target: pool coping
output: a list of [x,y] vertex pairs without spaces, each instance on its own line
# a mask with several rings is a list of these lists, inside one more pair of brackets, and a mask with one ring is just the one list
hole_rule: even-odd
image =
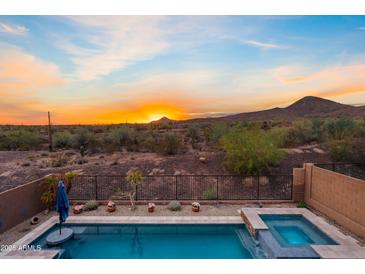
[[[242,218],[238,215],[236,216],[71,216],[67,219],[66,224],[243,224]],[[50,259],[54,258],[58,255],[58,251],[52,250],[10,250],[12,251],[1,252],[0,259]],[[27,246],[53,226],[58,223],[58,216],[52,217],[42,224],[14,243],[13,246],[20,247]]]
[[297,214],[301,215],[321,230],[336,242],[339,244],[337,245],[309,245],[321,258],[352,258],[350,259],[359,258],[365,258],[365,248],[358,245],[356,240],[350,236],[345,235],[336,227],[326,222],[324,218],[316,215],[306,208],[241,208],[241,216],[246,225],[248,230],[253,237],[257,238],[259,230],[268,230],[267,226],[261,218],[260,215],[271,214],[273,215],[278,214],[283,215]]

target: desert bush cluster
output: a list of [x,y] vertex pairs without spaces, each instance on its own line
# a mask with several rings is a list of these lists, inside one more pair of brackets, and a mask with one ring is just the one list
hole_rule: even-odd
[[[322,118],[302,119],[291,121],[246,121],[179,124],[130,124],[108,125],[87,125],[53,126],[53,147],[57,150],[65,150],[70,149],[79,150],[80,154],[88,153],[121,151],[140,152],[152,152],[164,155],[174,155],[191,150],[226,151],[226,167],[234,172],[251,174],[263,172],[268,166],[275,165],[280,159],[282,155],[280,148],[288,148],[315,143],[328,152],[334,161],[365,161],[365,119],[356,120],[351,118],[341,117],[343,118]],[[47,149],[48,145],[47,126],[0,126],[0,150],[32,150]]]

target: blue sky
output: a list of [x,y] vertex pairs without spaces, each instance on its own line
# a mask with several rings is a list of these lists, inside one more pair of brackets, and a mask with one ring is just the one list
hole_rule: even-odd
[[306,95],[315,95],[350,104],[365,104],[365,16],[113,16],[77,17],[49,16],[0,16],[0,123],[28,124],[45,122],[44,114],[48,109],[53,112],[57,123],[74,123],[145,122],[165,115],[175,119],[182,119],[250,111],[277,106],[285,106]]

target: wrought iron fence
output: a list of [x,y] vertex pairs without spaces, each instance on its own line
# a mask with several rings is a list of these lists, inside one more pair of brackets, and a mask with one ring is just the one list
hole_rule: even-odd
[[[291,200],[293,184],[292,175],[288,174],[282,174],[278,175],[245,176],[229,175],[167,175],[145,176],[142,181],[137,187],[136,200]],[[72,182],[72,187],[69,195],[70,199],[77,200],[88,200],[92,199],[101,200],[115,199],[117,193],[127,192],[131,189],[124,175],[81,175],[75,177]],[[128,199],[129,198],[120,196],[116,199]]]
[[356,178],[360,179],[365,180],[365,162],[350,163],[346,162],[335,162],[331,163],[316,163],[315,165],[319,167],[333,171],[339,173]]

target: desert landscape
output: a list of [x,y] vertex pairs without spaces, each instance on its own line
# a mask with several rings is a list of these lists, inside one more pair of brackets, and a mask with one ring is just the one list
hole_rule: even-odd
[[[346,105],[316,97],[306,97],[284,108],[277,108],[255,112],[237,114],[223,117],[175,121],[165,117],[146,124],[80,125],[52,125],[52,152],[48,152],[48,126],[1,126],[0,139],[0,187],[1,191],[23,184],[51,173],[63,173],[71,171],[89,175],[125,175],[129,169],[138,168],[146,175],[184,175],[237,174],[249,175],[254,174],[290,174],[293,167],[298,167],[307,162],[320,163],[343,162],[363,162],[365,158],[365,108]],[[242,135],[248,143],[243,144],[255,147],[255,152],[260,151],[262,158],[258,159],[243,147],[241,149],[234,143],[239,140]],[[230,150],[231,144],[235,145],[235,151]]]

